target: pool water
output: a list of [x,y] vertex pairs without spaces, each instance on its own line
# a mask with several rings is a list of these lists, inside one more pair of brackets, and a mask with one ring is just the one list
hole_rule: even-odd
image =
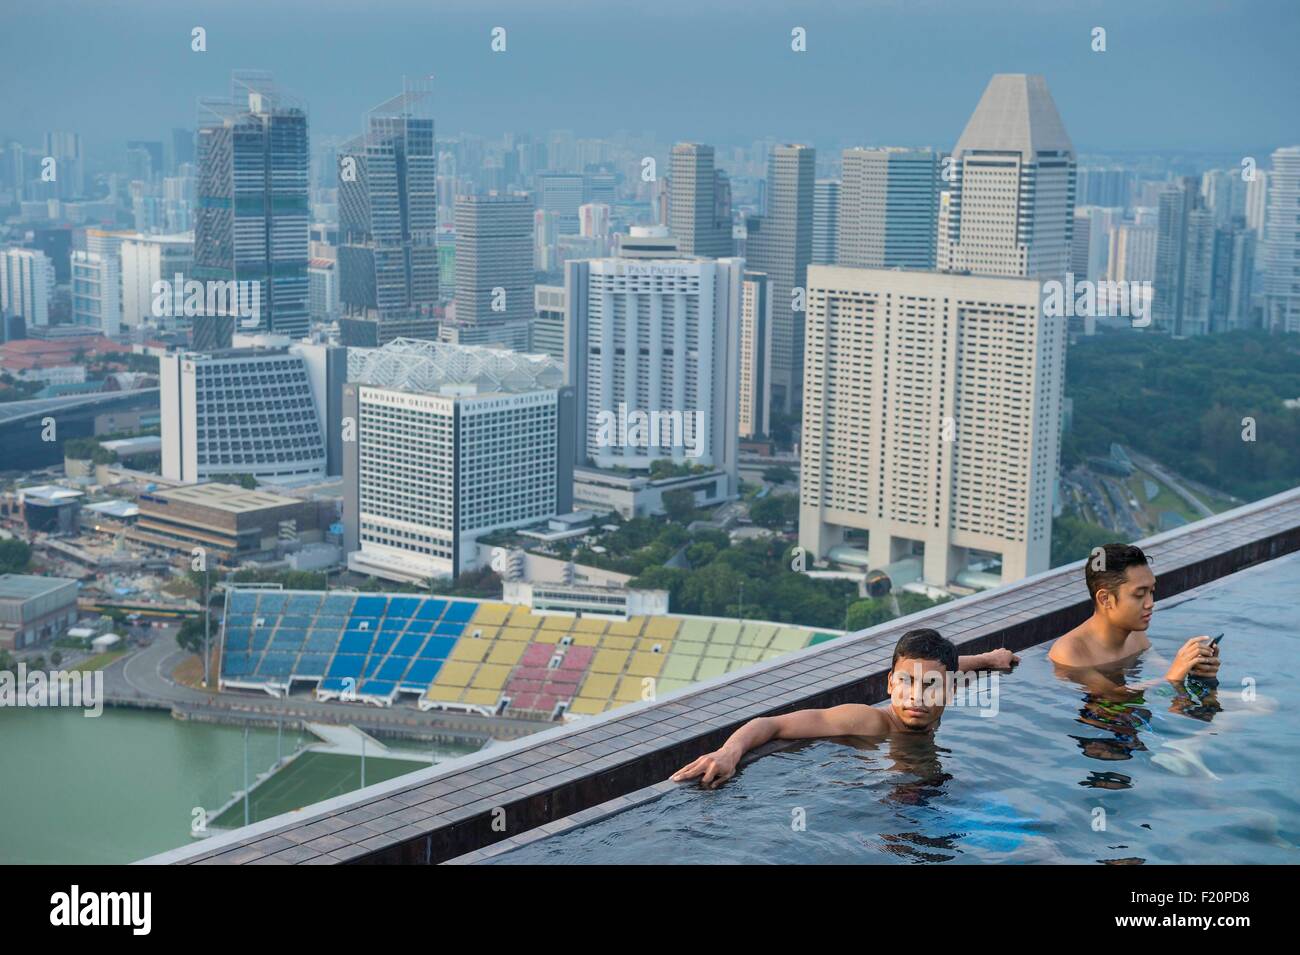
[[[875,742],[809,741],[751,762],[723,787],[709,792],[690,782],[632,809],[499,856],[495,863],[1108,863],[1300,863],[1300,805],[1295,794],[1300,758],[1299,691],[1289,670],[1300,655],[1296,618],[1300,600],[1300,554],[1249,569],[1158,605],[1151,632],[1153,649],[1168,661],[1189,636],[1224,631],[1219,688],[1181,697],[1163,681],[1134,702],[1116,704],[1056,678],[1044,644],[1026,651],[1016,672],[1000,680],[997,716],[983,718],[975,708],[948,708],[936,736]],[[1141,661],[1128,671],[1129,682],[1158,678],[1164,669]]]

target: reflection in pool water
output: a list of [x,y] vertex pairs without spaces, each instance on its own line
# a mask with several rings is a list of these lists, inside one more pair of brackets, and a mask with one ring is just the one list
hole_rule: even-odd
[[[1286,668],[1300,656],[1294,609],[1300,605],[1300,554],[1234,575],[1158,606],[1151,633],[1154,649],[1168,659],[1190,635],[1226,631],[1219,688],[1190,684],[1185,692],[1163,682],[1126,701],[1090,693],[1056,678],[1043,645],[1025,652],[1015,673],[1001,681],[1000,714],[982,719],[976,709],[949,709],[936,736],[876,741],[810,741],[754,761],[718,791],[685,784],[650,803],[498,857],[496,863],[834,863],[857,862],[1300,863],[1300,806],[1294,792],[1300,760],[1300,728],[1292,717],[1300,703],[1300,691]],[[1123,674],[1130,685],[1151,677],[1140,662]]]

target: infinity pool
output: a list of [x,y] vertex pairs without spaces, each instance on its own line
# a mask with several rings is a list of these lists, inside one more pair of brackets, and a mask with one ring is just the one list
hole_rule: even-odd
[[[975,708],[949,708],[934,738],[868,742],[811,741],[753,761],[720,789],[707,792],[691,782],[626,811],[496,857],[493,863],[886,863],[891,862],[1014,863],[1300,863],[1300,804],[1295,796],[1300,767],[1300,694],[1291,671],[1299,657],[1300,555],[1293,555],[1234,575],[1158,604],[1151,633],[1154,649],[1168,661],[1187,637],[1224,631],[1220,688],[1180,697],[1164,682],[1133,703],[1109,703],[1055,677],[1044,644],[1026,651],[1016,672],[1000,679],[997,716],[983,717]],[[1161,668],[1140,664],[1129,671],[1129,682],[1160,676]],[[1243,681],[1253,681],[1254,700],[1244,700]]]

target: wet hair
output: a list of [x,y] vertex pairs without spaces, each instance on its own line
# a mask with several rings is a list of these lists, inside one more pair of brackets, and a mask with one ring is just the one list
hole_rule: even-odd
[[955,645],[932,629],[922,628],[908,631],[903,634],[896,645],[891,663],[892,670],[900,659],[923,659],[940,661],[949,672],[958,671],[958,654]]
[[[1128,568],[1136,566],[1146,566],[1150,563],[1142,550],[1133,544],[1109,543],[1100,548],[1102,554],[1097,554],[1095,549],[1085,561],[1085,579],[1091,598],[1095,601],[1098,592],[1104,589],[1115,595],[1126,579]],[[1102,569],[1096,569],[1094,565],[1098,556],[1102,557]]]

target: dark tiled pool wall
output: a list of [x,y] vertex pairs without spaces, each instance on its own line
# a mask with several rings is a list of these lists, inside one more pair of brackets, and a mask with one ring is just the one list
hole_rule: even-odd
[[[146,860],[158,863],[244,864],[441,863],[511,839],[540,837],[593,813],[605,814],[614,801],[658,783],[691,758],[719,745],[738,725],[753,717],[846,702],[874,703],[883,699],[892,646],[903,631],[922,625],[938,629],[969,653],[1005,646],[1017,651],[1053,638],[1081,621],[1089,611],[1079,563],[693,686],[657,702],[640,703],[528,737]],[[1152,559],[1161,599],[1300,549],[1300,488],[1141,542]]]

